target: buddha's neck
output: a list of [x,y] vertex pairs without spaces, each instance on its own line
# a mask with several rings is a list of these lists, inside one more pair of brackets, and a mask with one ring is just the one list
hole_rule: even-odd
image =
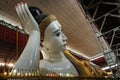
[[49,53],[49,57],[48,60],[52,62],[57,62],[66,61],[66,57],[64,55],[63,51],[59,52],[55,52],[51,53],[53,52]]

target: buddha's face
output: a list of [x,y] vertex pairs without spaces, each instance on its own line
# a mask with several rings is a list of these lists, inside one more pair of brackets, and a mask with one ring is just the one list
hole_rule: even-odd
[[45,47],[49,50],[53,52],[59,52],[63,50],[64,49],[65,49],[67,37],[62,33],[62,29],[60,23],[56,20],[52,22],[48,25],[48,26],[45,31],[45,34],[43,35],[45,35],[43,44],[44,44]]

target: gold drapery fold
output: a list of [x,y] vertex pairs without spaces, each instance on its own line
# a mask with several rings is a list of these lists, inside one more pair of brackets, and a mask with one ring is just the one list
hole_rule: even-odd
[[89,62],[90,61],[84,60],[79,60],[70,53],[70,51],[66,50],[65,49],[64,53],[66,57],[70,60],[77,70],[79,74],[80,77],[102,77],[106,76],[106,73],[101,69],[91,65]]

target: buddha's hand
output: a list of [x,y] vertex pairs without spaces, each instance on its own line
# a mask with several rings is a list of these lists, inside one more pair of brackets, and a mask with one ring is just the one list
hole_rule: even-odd
[[33,30],[41,31],[39,29],[39,27],[37,23],[30,12],[28,8],[27,3],[20,2],[22,3],[17,3],[17,5],[15,7],[17,13],[20,20],[22,26],[25,32],[29,35],[30,35]]

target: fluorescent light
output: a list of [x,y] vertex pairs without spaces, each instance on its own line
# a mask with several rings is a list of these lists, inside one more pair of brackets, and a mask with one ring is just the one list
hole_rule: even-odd
[[[110,67],[108,66],[105,67],[101,69],[104,70],[110,69]],[[119,65],[117,64],[113,65],[112,64],[111,68],[116,67]]]
[[103,53],[101,53],[99,54],[94,56],[90,58],[90,61],[92,61],[102,57],[104,57]]

